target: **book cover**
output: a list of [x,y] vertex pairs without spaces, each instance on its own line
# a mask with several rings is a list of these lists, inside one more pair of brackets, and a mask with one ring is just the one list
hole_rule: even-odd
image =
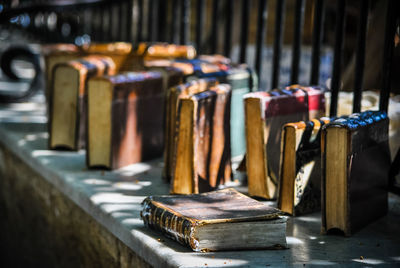
[[322,188],[322,232],[338,229],[348,236],[387,213],[388,205],[388,177],[391,159],[388,143],[388,128],[389,120],[385,112],[377,111],[368,111],[343,118],[339,118],[324,126],[321,141],[323,171]]
[[219,84],[205,91],[185,97],[180,98],[178,104],[176,129],[175,138],[175,147],[173,159],[171,190],[172,193],[184,194],[206,192],[214,189],[229,180],[231,176],[229,127],[230,93],[230,86],[225,84]]
[[89,80],[88,89],[88,133],[87,166],[92,167],[100,167],[114,169],[162,156],[163,148],[163,128],[164,94],[163,81],[160,72],[131,72],[111,76],[97,77]]
[[308,107],[306,99],[306,95],[302,90],[296,89],[288,90],[275,90],[268,92],[256,92],[247,94],[244,96],[246,124],[247,154],[246,159],[246,166],[248,178],[248,189],[250,195],[271,199],[276,198],[279,178],[280,145],[281,143],[281,130],[283,125],[290,122],[303,121],[308,120]]
[[176,147],[175,142],[176,122],[178,102],[179,98],[182,98],[208,90],[217,84],[217,79],[201,79],[174,86],[167,88],[166,97],[165,127],[164,150],[164,160],[163,177],[167,182],[171,182],[172,174],[173,159],[175,152]]
[[162,233],[168,237],[196,251],[209,251],[266,248],[286,248],[286,219],[281,217],[281,212],[242,194],[231,188],[207,193],[187,195],[151,196],[146,198],[142,204],[141,218],[146,226]]
[[303,121],[285,124],[282,131],[281,159],[280,166],[279,195],[278,196],[278,208],[287,213],[296,216],[302,215],[320,210],[321,206],[321,147],[320,149],[322,126],[329,122],[329,118],[322,118],[305,122]]
[[79,59],[57,64],[53,69],[53,85],[50,93],[49,114],[49,149],[56,149],[78,150],[85,147],[86,125],[86,112],[87,82],[89,78],[96,76],[111,74],[115,74],[115,65],[111,58],[104,56],[88,56]]

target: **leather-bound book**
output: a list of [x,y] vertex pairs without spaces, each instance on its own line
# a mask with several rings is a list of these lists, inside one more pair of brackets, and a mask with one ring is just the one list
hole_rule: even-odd
[[246,196],[233,189],[226,189],[207,193],[186,195],[151,196],[143,200],[141,215],[144,225],[163,234],[167,237],[197,252],[250,249],[283,249],[287,247],[286,238],[286,218],[281,216],[281,212],[262,203]]
[[339,118],[324,126],[321,140],[323,173],[322,186],[322,231],[341,230],[347,237],[356,231],[386,214],[388,209],[388,178],[391,160],[388,142],[388,132],[389,120],[385,112],[375,111],[368,111],[358,114],[354,114],[346,118]]
[[145,70],[149,65],[154,65],[154,61],[158,61],[158,65],[162,64],[164,66],[170,66],[169,60],[177,58],[189,59],[193,59],[196,55],[196,51],[193,46],[185,45],[180,45],[165,43],[161,43],[141,42],[137,47],[130,56],[124,65],[124,70]]
[[116,70],[118,72],[122,71],[124,67],[125,63],[132,52],[132,44],[124,42],[111,42],[109,43],[91,43],[87,45],[82,45],[82,50],[86,53],[90,55],[102,55],[107,56],[112,58],[115,64]]
[[292,85],[287,88],[288,89],[295,89],[297,88],[302,90],[306,93],[307,97],[308,104],[309,110],[309,120],[316,119],[325,116],[325,89],[321,87],[317,86],[308,86],[296,85]]
[[197,80],[194,80],[190,82],[176,86],[167,88],[166,101],[165,126],[164,159],[163,177],[166,181],[170,182],[172,177],[172,173],[173,159],[175,153],[176,145],[176,141],[175,137],[176,131],[176,119],[177,115],[178,99],[182,98],[208,90],[217,84],[217,81],[214,79],[201,79]]
[[132,72],[110,76],[97,77],[89,80],[88,87],[88,131],[87,164],[89,168],[98,167],[109,169],[117,169],[131,164],[148,160],[162,156],[163,148],[163,119],[164,93],[162,75],[158,72]]
[[86,113],[86,100],[87,82],[89,78],[96,76],[106,75],[115,73],[115,65],[111,58],[104,56],[89,56],[75,60],[57,64],[53,69],[53,85],[50,93],[49,114],[49,149],[59,149],[78,150],[85,147]]
[[247,93],[258,89],[256,74],[246,65],[225,64],[219,55],[202,55],[202,59],[186,60],[177,60],[172,63],[173,66],[180,68],[186,73],[188,82],[193,79],[215,77],[219,82],[228,84],[232,87],[231,110],[231,121],[230,125],[231,131],[231,149],[232,157],[242,158],[246,151],[246,146],[244,120],[244,115],[243,96]]
[[303,121],[285,124],[282,131],[281,159],[280,166],[279,195],[278,196],[278,208],[283,211],[294,216],[302,215],[320,210],[321,206],[321,146],[321,138],[322,126],[329,122],[329,118],[321,118],[305,122]]
[[186,194],[210,191],[230,180],[231,175],[230,156],[229,122],[230,100],[230,86],[225,84],[219,84],[206,91],[185,97],[179,99],[177,114],[176,134],[175,135],[176,140],[172,170],[171,193]]
[[247,147],[246,163],[248,179],[248,190],[250,195],[271,199],[276,199],[279,176],[280,147],[281,141],[281,130],[284,124],[292,122],[308,120],[308,107],[306,99],[306,95],[301,89],[293,89],[289,90],[275,90],[268,92],[257,92],[246,94],[244,98]]
[[45,94],[47,101],[49,98],[50,92],[52,84],[53,67],[59,63],[61,63],[76,59],[83,56],[84,54],[80,47],[73,44],[63,44],[59,44],[47,45],[43,45],[41,51],[44,58],[44,62],[45,64],[44,68],[45,82]]

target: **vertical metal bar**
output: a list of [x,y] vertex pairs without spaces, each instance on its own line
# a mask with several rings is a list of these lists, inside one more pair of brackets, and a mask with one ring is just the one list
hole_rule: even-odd
[[382,68],[383,72],[382,79],[382,88],[380,94],[380,98],[379,109],[382,111],[388,111],[388,106],[391,87],[391,64],[393,59],[394,37],[396,29],[395,14],[396,10],[398,13],[398,10],[395,5],[395,0],[388,0],[387,7],[385,27],[385,31],[383,55],[383,64]]
[[224,55],[228,57],[230,57],[232,44],[232,25],[233,21],[234,5],[234,1],[230,0],[227,0],[226,3],[226,19],[225,30]]
[[172,13],[171,30],[170,43],[178,43],[178,34],[177,36],[179,29],[179,19],[178,21],[179,12],[178,8],[176,8],[178,5],[178,0],[173,0],[172,5]]
[[277,4],[275,22],[274,41],[273,62],[272,79],[271,88],[277,88],[279,85],[280,61],[283,37],[282,30],[283,32],[284,20],[284,13],[285,1],[283,0],[277,0]]
[[334,49],[333,71],[332,75],[331,86],[331,95],[330,112],[330,116],[332,117],[337,115],[338,94],[340,89],[341,79],[341,70],[343,43],[344,32],[345,20],[345,10],[346,0],[338,0],[336,14],[335,42]]
[[218,38],[217,34],[218,26],[218,15],[219,1],[217,0],[213,0],[212,10],[211,35],[211,54],[215,54],[217,51]]
[[138,7],[139,13],[137,25],[137,42],[142,42],[143,40],[143,35],[144,17],[144,5],[143,0],[138,0]]
[[368,16],[369,0],[361,1],[360,18],[358,27],[356,56],[355,73],[354,87],[353,106],[353,114],[361,111],[362,90],[363,84],[364,71],[365,59],[366,37]]
[[204,0],[197,0],[197,10],[196,17],[197,21],[196,26],[196,41],[197,51],[200,55],[202,52],[202,34],[204,18]]
[[245,63],[246,61],[246,51],[248,39],[249,18],[249,14],[250,10],[251,0],[242,0],[242,5],[241,24],[241,28],[240,49],[239,63]]
[[267,0],[259,0],[258,10],[257,29],[256,44],[255,65],[255,69],[259,79],[260,79],[261,76],[263,55],[263,49],[265,40],[266,30],[266,22],[268,13],[267,12]]
[[[125,40],[129,42],[132,42],[132,33],[133,15],[133,0],[129,0],[127,1],[126,20],[126,27]],[[139,18],[142,16],[141,13],[142,12],[139,8]]]
[[180,43],[184,45],[187,45],[189,41],[189,33],[190,13],[190,0],[181,0],[181,18],[180,39]]
[[319,84],[320,60],[320,51],[322,40],[323,27],[324,21],[324,4],[325,0],[316,0],[315,5],[313,17],[314,17],[313,23],[312,46],[311,65],[311,69],[310,84],[315,85]]
[[153,23],[154,19],[153,14],[153,9],[154,1],[156,0],[148,0],[147,17],[147,36],[146,40],[151,42],[154,41],[153,36]]
[[298,82],[299,71],[299,67],[301,52],[301,44],[303,27],[304,17],[304,0],[296,0],[295,15],[294,24],[294,28],[293,45],[292,52],[291,75],[291,79],[290,77],[291,84],[297,84]]
[[116,39],[117,37],[118,41],[122,41],[125,40],[125,36],[124,27],[126,24],[126,20],[127,18],[126,13],[123,12],[125,4],[124,0],[117,3],[118,16],[117,14],[118,26],[117,34],[118,32]]
[[108,10],[108,40],[106,41],[110,41],[114,40],[114,36],[113,27],[115,19],[114,18],[113,13],[114,7],[112,3],[108,3],[110,4],[106,5],[106,9]]
[[106,25],[105,21],[107,20],[105,20],[107,13],[107,11],[104,4],[103,6],[102,4],[101,9],[101,31],[100,40],[102,41],[106,41],[106,28],[105,23]]
[[168,1],[163,0],[159,0],[158,7],[158,15],[157,36],[157,40],[160,41],[165,42],[166,40],[166,34],[167,18],[166,14]]

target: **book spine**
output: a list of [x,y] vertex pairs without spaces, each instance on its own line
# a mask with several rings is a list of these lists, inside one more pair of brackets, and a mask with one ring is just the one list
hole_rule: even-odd
[[162,207],[158,206],[150,198],[146,198],[142,204],[143,208],[141,212],[141,217],[144,222],[145,226],[146,226],[154,230],[159,231],[169,238],[178,242],[183,245],[191,248],[197,252],[198,246],[198,241],[193,236],[195,227],[195,223],[181,216],[177,215]]

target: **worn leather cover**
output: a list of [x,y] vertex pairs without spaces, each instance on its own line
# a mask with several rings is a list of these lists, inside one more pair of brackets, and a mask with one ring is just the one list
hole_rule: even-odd
[[[283,178],[291,180],[294,188],[293,211],[284,211],[294,216],[298,216],[318,211],[321,209],[321,178],[322,174],[321,163],[321,138],[322,126],[329,122],[329,118],[322,118],[318,120],[314,119],[306,122],[302,121],[294,123],[289,123],[284,126],[282,132],[282,145],[281,156],[279,190],[278,201],[278,207],[283,211],[282,202],[284,197],[282,193]],[[288,128],[295,128],[295,141],[300,140],[296,145],[294,158],[288,161],[293,164],[292,168],[295,168],[295,177],[290,178],[283,176],[286,167],[284,163],[285,158],[290,156],[284,154],[284,150],[286,146],[292,146],[292,144],[286,144],[284,137]]]
[[155,230],[160,231],[169,237],[193,249],[197,249],[195,242],[196,238],[192,237],[193,229],[204,224],[212,224],[228,222],[256,221],[278,219],[281,212],[262,203],[248,197],[240,193],[233,189],[232,188],[202,194],[184,195],[152,196],[148,197],[143,201],[142,206],[141,217],[145,225]]
[[163,142],[163,112],[164,100],[163,81],[160,72],[143,72],[139,73],[129,73],[106,77],[114,86],[113,91],[112,114],[112,132],[111,137],[112,141],[110,169],[116,169],[131,164],[162,156]]
[[[80,80],[79,85],[77,85],[78,95],[77,114],[75,132],[75,146],[71,148],[64,148],[62,149],[77,150],[85,148],[86,140],[87,104],[87,82],[91,77],[105,75],[111,75],[115,74],[115,65],[112,59],[106,56],[97,56],[93,55],[74,60],[57,64],[53,69],[53,77],[58,67],[67,66],[75,69],[79,72]],[[53,118],[53,98],[54,98],[53,89],[50,93],[49,114],[48,124],[49,134],[49,149],[55,149],[60,148],[57,146],[51,146],[50,142],[52,135],[51,127]]]
[[[178,104],[177,127],[178,132],[180,121],[182,116],[193,116],[193,143],[186,146],[193,146],[193,178],[186,178],[193,181],[193,185],[192,193],[199,193],[213,190],[230,180],[231,176],[229,119],[230,113],[230,86],[226,84],[220,84],[205,91],[187,97],[193,102],[194,110],[192,115],[186,115],[180,114],[181,110]],[[177,159],[182,156],[178,154],[175,148],[172,170],[176,169]],[[178,133],[176,133],[176,148],[180,142]],[[174,171],[172,180],[176,175],[176,171]]]
[[[388,142],[388,128],[389,120],[385,112],[376,112],[368,111],[360,114],[355,114],[349,117],[337,119],[324,127],[324,135],[326,138],[326,132],[335,127],[346,128],[348,132],[351,151],[348,153],[347,175],[348,173],[347,186],[348,191],[347,196],[348,207],[347,224],[347,230],[342,230],[348,236],[365,226],[386,214],[388,209],[388,178],[391,160]],[[323,232],[327,232],[326,226],[325,205],[325,192],[328,191],[324,174],[322,182],[322,228]],[[329,160],[324,153],[322,157],[324,167]],[[323,138],[322,146],[326,146],[327,139]]]
[[199,79],[187,83],[169,87],[167,88],[166,97],[165,127],[164,150],[164,160],[163,177],[166,181],[170,182],[172,178],[173,170],[173,161],[175,146],[175,137],[177,113],[178,99],[186,97],[209,89],[217,84],[217,80],[213,79]]

